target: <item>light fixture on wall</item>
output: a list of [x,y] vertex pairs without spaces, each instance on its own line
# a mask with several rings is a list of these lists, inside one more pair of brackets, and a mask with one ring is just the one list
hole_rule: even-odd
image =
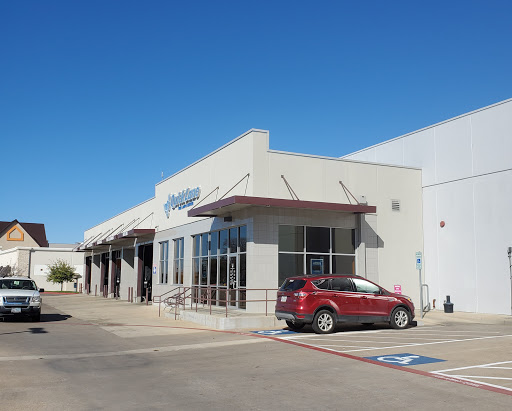
[[440,223],[440,227],[442,228],[445,227],[445,221],[441,221]]

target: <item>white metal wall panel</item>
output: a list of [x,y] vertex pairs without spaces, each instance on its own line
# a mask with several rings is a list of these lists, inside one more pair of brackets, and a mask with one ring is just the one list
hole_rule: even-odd
[[[424,247],[424,265],[426,282],[430,287],[430,300],[437,299],[437,308],[441,308],[446,295],[451,295],[456,311],[511,314],[511,296],[508,261],[506,253],[507,246],[512,246],[512,218],[508,218],[512,204],[512,99],[411,134],[375,146],[344,158],[400,164],[422,168]],[[447,222],[444,228],[439,227],[440,220]],[[397,146],[396,141],[403,141],[403,147]]]
[[490,110],[483,110],[471,116],[473,139],[474,171],[474,175],[479,175],[512,168],[512,162],[511,158],[512,148],[512,103],[497,106]]
[[471,135],[471,127],[469,117],[464,117],[457,120],[438,125],[435,129],[436,159],[436,183],[442,183],[472,176],[472,158]]
[[376,154],[375,147],[362,151],[348,156],[344,158],[346,158],[351,160],[369,162],[376,162]]
[[423,219],[424,237],[423,282],[429,286],[430,300],[431,305],[434,298],[436,301],[436,308],[442,308],[442,304],[444,297],[441,295],[439,285],[438,258],[438,247],[437,238],[440,227],[439,225],[440,221],[437,215],[437,201],[436,197],[437,187],[428,187],[423,190]]
[[445,227],[439,230],[438,236],[439,286],[440,297],[444,300],[446,295],[450,295],[456,311],[462,311],[477,312],[476,267],[473,204],[473,184],[469,179],[455,183],[437,186],[437,213],[439,220],[445,221]]
[[435,137],[434,129],[430,128],[413,134],[403,139],[404,162],[404,166],[418,167],[422,169],[422,186],[426,186],[435,184]]
[[376,161],[380,163],[394,164],[399,165],[403,165],[403,139],[399,139],[397,140],[393,140],[386,144],[375,146],[376,155]]
[[510,215],[512,208],[512,172],[507,172],[480,177],[474,180],[476,257],[477,265],[477,280],[476,284],[479,298],[477,307],[479,312],[488,312],[504,314],[511,314],[511,288],[509,274],[509,262],[507,252],[507,247],[512,246],[512,219]]

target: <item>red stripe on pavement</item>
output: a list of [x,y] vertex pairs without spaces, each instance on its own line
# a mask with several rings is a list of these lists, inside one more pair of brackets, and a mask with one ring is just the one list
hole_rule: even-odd
[[52,324],[82,325],[89,326],[93,325],[102,327],[109,326],[149,327],[180,329],[215,332],[231,334],[268,339],[277,342],[284,343],[329,354],[384,367],[437,379],[445,381],[452,382],[471,387],[512,396],[512,391],[501,388],[464,380],[454,377],[437,374],[415,369],[398,366],[348,354],[339,352],[294,341],[265,335],[244,332],[224,330],[208,329],[195,328],[191,327],[167,326],[136,324],[127,324],[109,323],[105,324],[89,323],[68,323],[56,322]]
[[397,370],[447,381],[485,390],[499,393],[511,396],[512,395],[512,391],[479,383],[468,381],[454,377],[436,374],[420,370],[398,366],[348,354],[334,351],[327,349],[309,345],[294,341],[269,336],[254,334],[251,335],[297,346],[310,349],[321,352],[335,355],[346,358],[364,362]]

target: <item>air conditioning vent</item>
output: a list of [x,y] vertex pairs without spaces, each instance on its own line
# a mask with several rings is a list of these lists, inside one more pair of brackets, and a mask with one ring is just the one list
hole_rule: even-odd
[[394,211],[400,211],[400,200],[391,200],[391,209]]

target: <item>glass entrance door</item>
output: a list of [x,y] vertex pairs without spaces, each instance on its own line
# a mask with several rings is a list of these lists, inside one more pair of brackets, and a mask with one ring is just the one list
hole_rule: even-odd
[[234,307],[238,307],[238,295],[237,291],[239,279],[238,276],[238,271],[237,256],[233,255],[229,256],[228,277],[229,299],[229,305]]

